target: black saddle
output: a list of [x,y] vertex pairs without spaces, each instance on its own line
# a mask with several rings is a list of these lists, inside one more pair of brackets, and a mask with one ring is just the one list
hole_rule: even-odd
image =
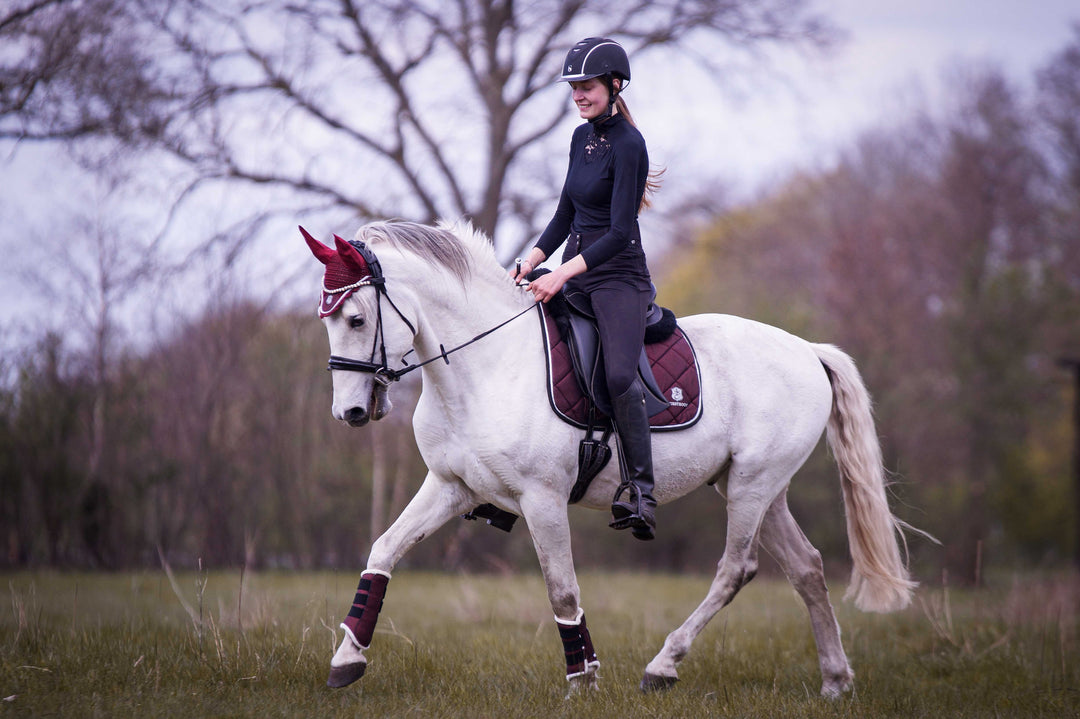
[[[603,415],[611,416],[611,399],[608,392],[603,362],[602,348],[594,314],[588,294],[578,291],[564,291],[549,301],[548,309],[568,344],[576,376],[583,391]],[[638,361],[637,380],[644,393],[647,414],[650,418],[668,408],[669,404],[654,377],[649,360],[643,347]],[[676,328],[675,314],[650,302],[646,322],[646,344],[666,339]]]

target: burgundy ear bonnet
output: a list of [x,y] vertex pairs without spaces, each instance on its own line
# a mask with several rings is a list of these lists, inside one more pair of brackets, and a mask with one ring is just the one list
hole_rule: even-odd
[[357,288],[382,282],[381,270],[373,254],[360,242],[348,242],[334,234],[336,249],[331,249],[314,238],[301,226],[300,231],[315,257],[325,265],[322,293],[318,312],[321,319],[330,316],[339,310],[342,304]]

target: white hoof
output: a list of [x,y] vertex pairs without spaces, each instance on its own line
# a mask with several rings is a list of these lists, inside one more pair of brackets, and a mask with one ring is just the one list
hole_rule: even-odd
[[600,665],[598,662],[594,665],[590,666],[588,670],[584,673],[568,678],[568,687],[566,697],[568,699],[572,697],[593,691],[599,691],[597,667]]
[[840,698],[849,693],[853,690],[853,675],[849,672],[848,674],[831,678],[824,679],[821,691],[821,696],[831,700]]
[[331,667],[327,685],[334,688],[344,687],[360,679],[366,671],[367,660],[363,653],[363,649],[355,645],[350,636],[347,634],[330,662]]

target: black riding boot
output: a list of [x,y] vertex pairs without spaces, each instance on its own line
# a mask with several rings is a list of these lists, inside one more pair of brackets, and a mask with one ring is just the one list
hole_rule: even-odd
[[[650,427],[641,388],[635,383],[628,391],[612,400],[614,423],[618,437],[621,483],[613,499],[611,527],[615,529],[631,528],[634,538],[652,541],[656,524],[654,514],[656,502],[652,494],[654,483],[651,450]],[[628,496],[623,500],[624,493]]]

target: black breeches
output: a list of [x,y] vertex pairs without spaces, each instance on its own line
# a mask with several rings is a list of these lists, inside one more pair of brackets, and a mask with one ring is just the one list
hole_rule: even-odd
[[627,283],[617,282],[606,282],[603,286],[593,288],[589,293],[599,332],[608,391],[613,398],[625,393],[637,377],[637,365],[643,347],[646,315],[653,291],[642,291]]

